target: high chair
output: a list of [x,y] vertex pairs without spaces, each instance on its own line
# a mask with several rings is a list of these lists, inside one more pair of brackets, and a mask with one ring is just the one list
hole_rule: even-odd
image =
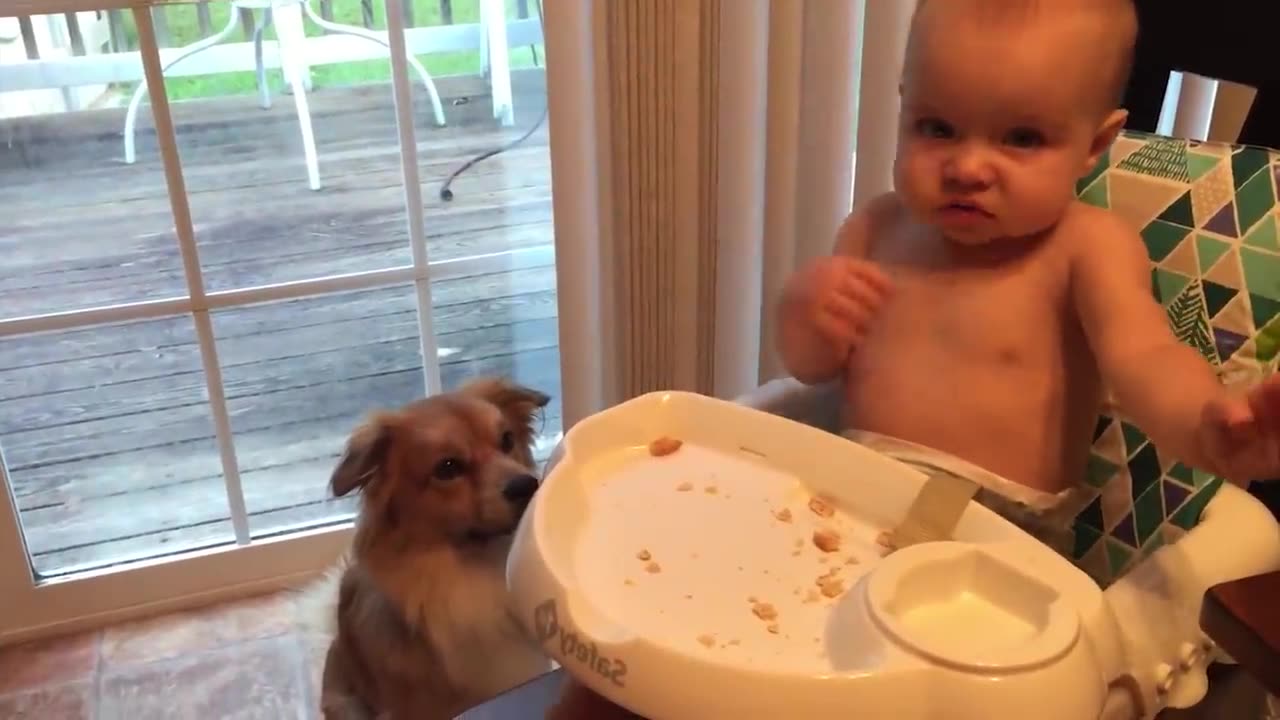
[[[1263,504],[1244,491],[1165,456],[1127,419],[1105,414],[1098,419],[1087,475],[1081,481],[1095,499],[1076,519],[1073,561],[1101,585],[1117,623],[1128,673],[1112,685],[1104,719],[1151,718],[1165,707],[1189,707],[1204,698],[1207,665],[1228,659],[1199,628],[1204,592],[1221,583],[1280,569],[1280,526]],[[1124,133],[1077,188],[1082,200],[1118,213],[1140,231],[1152,262],[1151,291],[1165,308],[1177,337],[1199,350],[1217,368],[1225,384],[1249,384],[1273,372],[1280,350],[1280,151]],[[745,404],[832,431],[839,431],[840,390],[834,386],[808,387],[790,378],[772,381],[739,400]]]

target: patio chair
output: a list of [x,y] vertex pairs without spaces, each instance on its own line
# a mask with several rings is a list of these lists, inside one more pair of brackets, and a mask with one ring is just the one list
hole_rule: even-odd
[[[1165,456],[1132,424],[1107,413],[1099,418],[1087,476],[1081,480],[1095,498],[1076,520],[1073,561],[1100,584],[1116,619],[1124,663],[1124,682],[1113,686],[1106,718],[1151,718],[1164,707],[1187,707],[1201,700],[1207,686],[1205,670],[1211,661],[1226,659],[1198,627],[1205,591],[1220,583],[1280,569],[1280,526],[1265,506],[1246,492]],[[1174,331],[1218,367],[1224,382],[1250,382],[1274,371],[1280,348],[1280,210],[1276,189],[1280,181],[1280,153],[1264,149],[1185,141],[1125,132],[1078,187],[1082,200],[1118,212],[1140,230],[1152,262],[1152,291],[1166,309]],[[772,381],[741,399],[742,403],[833,431],[839,428],[840,390],[835,386],[807,387],[790,378]]]
[[[164,70],[220,43],[237,31],[237,10],[260,11],[253,34],[257,83],[262,108],[269,108],[271,103],[270,92],[266,81],[263,54],[264,33],[268,25],[275,24],[282,71],[294,98],[301,134],[310,189],[321,189],[317,155],[306,92],[310,87],[310,78],[300,61],[301,45],[306,42],[302,19],[303,14],[318,26],[332,33],[359,37],[389,49],[387,34],[325,20],[316,13],[308,0],[232,0],[227,23],[218,33],[186,46],[164,65]],[[136,163],[135,136],[136,117],[143,96],[148,90],[145,79],[134,91],[127,109],[124,131],[125,163]],[[432,77],[411,52],[407,61],[427,91],[432,105],[435,125],[442,126],[446,124],[442,103]],[[505,17],[499,16],[497,22],[505,22]],[[509,88],[509,78],[504,79]]]

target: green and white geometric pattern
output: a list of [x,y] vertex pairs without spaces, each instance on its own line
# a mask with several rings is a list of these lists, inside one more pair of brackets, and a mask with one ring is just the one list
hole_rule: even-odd
[[[1266,149],[1184,141],[1127,132],[1118,138],[1094,170],[1077,187],[1083,201],[1118,213],[1140,231],[1152,263],[1151,291],[1161,302],[1178,337],[1214,363],[1225,382],[1253,382],[1273,372],[1280,349],[1280,210],[1276,189],[1280,181],[1280,154]],[[1086,481],[1096,497],[1075,522],[1074,562],[1105,587],[1163,544],[1175,541],[1194,525],[1222,481],[1166,457],[1130,422],[1105,415],[1098,420]]]

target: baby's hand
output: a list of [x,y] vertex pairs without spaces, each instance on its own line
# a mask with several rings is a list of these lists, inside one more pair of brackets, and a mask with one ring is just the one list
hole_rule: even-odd
[[1216,471],[1232,482],[1246,486],[1252,481],[1280,477],[1280,375],[1275,375],[1254,388],[1244,397],[1217,400],[1206,407],[1203,418],[1202,433],[1204,450]]
[[800,271],[795,287],[799,288],[798,305],[802,321],[808,322],[843,358],[855,349],[865,336],[872,320],[891,290],[890,281],[875,264],[864,260],[842,256],[828,256],[819,259]]

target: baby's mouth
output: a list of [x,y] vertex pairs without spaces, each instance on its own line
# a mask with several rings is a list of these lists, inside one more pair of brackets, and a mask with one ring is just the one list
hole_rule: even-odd
[[942,211],[946,214],[950,215],[969,216],[977,218],[990,218],[994,216],[979,204],[971,202],[958,201],[946,204],[942,207]]

